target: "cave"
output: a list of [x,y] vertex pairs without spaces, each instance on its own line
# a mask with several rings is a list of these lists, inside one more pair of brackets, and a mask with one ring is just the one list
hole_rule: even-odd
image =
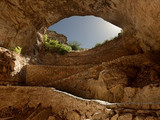
[[[60,40],[68,43],[77,42],[80,44],[79,48],[89,49],[93,48],[97,44],[102,44],[106,41],[111,40],[118,36],[119,33],[122,33],[122,29],[106,21],[101,18],[93,16],[71,16],[73,17],[66,18],[49,27],[48,30],[57,32],[58,34],[62,34],[66,36],[68,38],[65,40]],[[57,38],[53,38],[51,39],[55,39]]]
[[[159,16],[160,10],[159,8],[160,2],[156,0],[139,0],[135,1],[129,0],[124,0],[120,1],[116,0],[92,0],[88,1],[82,0],[53,0],[42,0],[38,1],[28,0],[1,0],[0,3],[0,59],[0,107],[0,119],[21,120],[25,120],[29,119],[36,120],[64,120],[111,119],[125,120],[144,119],[160,119],[158,110],[160,109],[159,101],[160,99],[160,64],[159,60],[160,56],[159,51],[160,51]],[[112,40],[102,45],[86,51],[78,52],[72,52],[62,55],[47,53],[44,51],[43,44],[45,29],[61,20],[74,16],[87,16],[90,15],[99,17],[123,29],[123,34]],[[22,53],[20,48],[22,48]]]

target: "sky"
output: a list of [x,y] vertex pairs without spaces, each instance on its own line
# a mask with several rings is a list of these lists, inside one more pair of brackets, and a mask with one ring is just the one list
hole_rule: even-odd
[[62,34],[66,36],[68,41],[76,41],[82,45],[80,47],[89,49],[95,46],[96,43],[102,43],[106,40],[110,40],[110,39],[115,37],[116,36],[121,32],[121,28],[118,27],[106,21],[101,18],[92,16],[72,16],[74,17],[66,18],[53,25],[48,28],[49,30],[53,30],[60,34]]

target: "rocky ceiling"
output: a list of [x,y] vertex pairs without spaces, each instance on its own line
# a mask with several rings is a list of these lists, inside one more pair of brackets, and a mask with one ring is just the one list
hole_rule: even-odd
[[86,15],[92,15],[103,18],[103,19],[116,25],[123,28],[124,32],[129,34],[133,36],[138,40],[138,44],[140,45],[144,52],[151,51],[159,51],[160,47],[160,30],[159,32],[160,24],[160,9],[158,9],[160,5],[160,0],[135,0],[137,1],[131,0],[53,0],[1,0],[0,3],[0,46],[7,47],[5,48],[10,48],[18,45],[21,46],[26,53],[33,50],[34,46],[36,42],[37,32],[43,27],[48,27],[61,20],[62,19],[75,15],[83,16]]

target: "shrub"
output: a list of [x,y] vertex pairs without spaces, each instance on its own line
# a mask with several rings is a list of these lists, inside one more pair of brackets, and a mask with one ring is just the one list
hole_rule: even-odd
[[55,48],[58,48],[59,44],[60,43],[56,40],[52,40],[48,39],[50,40],[44,42],[45,48],[47,51],[51,51]]
[[14,47],[13,50],[15,52],[18,54],[21,54],[22,48],[18,46],[16,47]]
[[58,40],[54,40],[48,39],[48,37],[46,34],[44,37],[44,42],[45,50],[51,52],[55,53],[59,53],[59,54],[63,55],[71,51],[73,49],[69,46],[64,44],[60,44]]
[[81,49],[80,46],[81,44],[76,41],[69,41],[68,44],[72,49],[73,50],[80,50]]
[[102,43],[96,43],[94,47],[96,47],[102,45]]
[[69,46],[64,44],[61,44],[59,52],[59,54],[63,55],[71,51],[73,49]]
[[46,33],[44,36],[44,42],[48,40],[48,35]]

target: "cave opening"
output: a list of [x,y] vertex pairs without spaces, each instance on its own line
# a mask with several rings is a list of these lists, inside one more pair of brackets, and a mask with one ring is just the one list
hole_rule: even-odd
[[[56,30],[57,34],[62,34],[65,36],[59,36],[59,38],[57,38],[61,43],[70,44],[75,44],[80,48],[84,50],[93,48],[102,44],[106,42],[107,41],[111,40],[118,36],[118,34],[123,32],[124,31],[120,28],[106,21],[99,17],[91,16],[71,16],[73,17],[66,18],[49,27],[48,30],[49,31],[48,33],[51,38],[56,39],[56,38],[52,36],[56,34],[53,32],[55,32]],[[66,42],[65,39],[67,40]],[[64,37],[66,36],[66,38]]]

